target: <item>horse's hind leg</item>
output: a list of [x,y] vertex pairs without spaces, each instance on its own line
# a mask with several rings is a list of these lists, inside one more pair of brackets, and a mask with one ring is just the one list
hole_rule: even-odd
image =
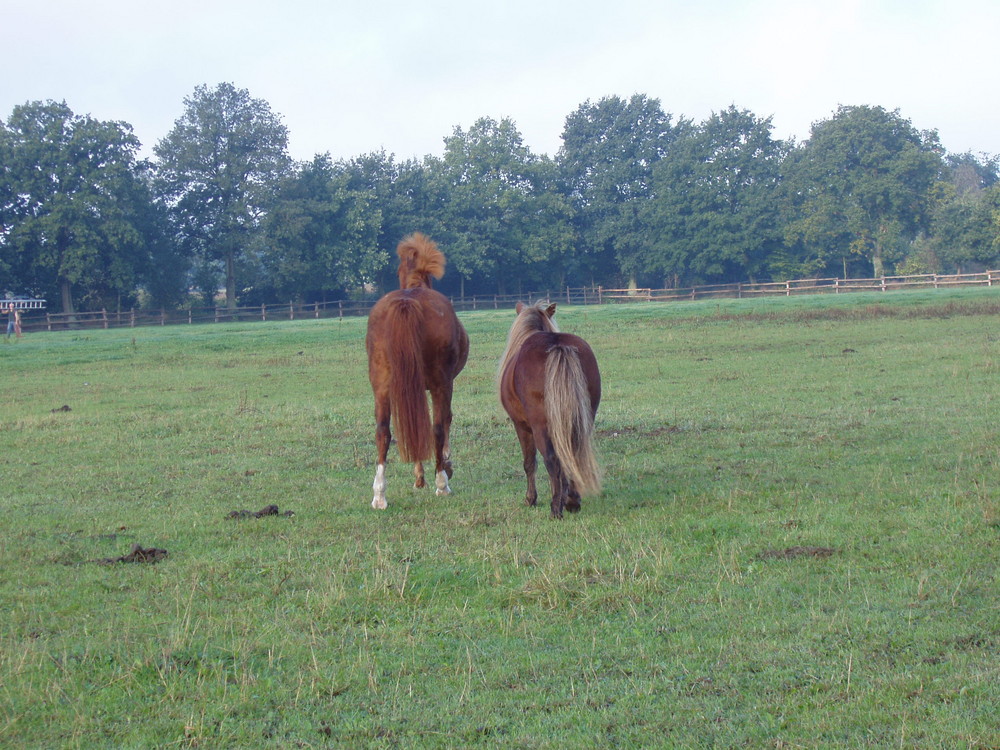
[[529,425],[514,422],[515,429],[522,449],[523,465],[527,483],[527,491],[524,502],[529,506],[535,506],[537,502],[537,491],[535,479],[537,460],[537,452],[533,433]]
[[385,509],[387,505],[385,494],[386,483],[385,478],[385,468],[388,451],[391,439],[390,420],[390,405],[388,396],[376,394],[375,402],[377,467],[373,487],[373,494],[372,507],[376,509]]
[[414,463],[414,488],[424,488],[426,485],[423,463],[418,461]]
[[581,496],[572,482],[570,482],[568,488],[567,499],[565,503],[565,510],[572,513],[580,512],[581,508]]
[[451,404],[452,388],[450,384],[434,390],[431,394],[434,414],[433,428],[435,444],[435,486],[437,495],[446,495],[451,493],[449,479],[454,475],[450,457],[450,428],[452,420]]
[[[543,458],[549,477],[552,491],[551,508],[551,517],[560,520],[563,516],[563,509],[568,507],[567,498],[570,492],[570,486],[551,442],[546,434],[539,442],[542,447]],[[579,502],[576,507],[579,509]]]

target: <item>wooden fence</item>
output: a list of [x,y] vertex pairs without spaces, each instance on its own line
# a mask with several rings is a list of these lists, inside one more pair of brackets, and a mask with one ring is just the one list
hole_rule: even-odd
[[909,276],[889,276],[865,279],[849,279],[827,278],[792,280],[777,282],[745,283],[710,285],[672,289],[602,289],[602,301],[613,301],[618,302],[687,300],[717,298],[747,298],[763,296],[789,296],[801,294],[867,292],[878,291],[883,292],[916,288],[939,288],[963,286],[1000,286],[1000,271],[994,270],[979,273],[946,275],[932,274]]
[[[745,298],[810,294],[866,292],[886,292],[898,290],[978,286],[1000,287],[1000,269],[973,274],[894,276],[866,279],[845,279],[829,278],[792,280],[776,282],[722,284],[669,289],[609,289],[601,287],[566,288],[555,293],[549,290],[516,295],[484,295],[451,298],[455,309],[461,311],[510,308],[519,300],[528,301],[547,299],[572,305],[627,303],[647,301],[676,301],[721,298]],[[147,310],[97,311],[68,314],[24,310],[22,327],[24,331],[133,327],[137,326],[334,318],[366,315],[376,300],[340,300],[331,302],[293,303],[231,308],[222,307],[151,311]]]

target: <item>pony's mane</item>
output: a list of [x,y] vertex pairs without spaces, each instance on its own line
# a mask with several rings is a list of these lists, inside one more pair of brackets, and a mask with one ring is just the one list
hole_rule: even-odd
[[547,301],[541,300],[533,304],[522,306],[509,332],[506,348],[500,360],[497,375],[499,380],[509,363],[518,353],[526,340],[536,332],[559,332],[558,327],[549,309],[555,307]]
[[439,279],[443,276],[446,262],[443,253],[438,249],[437,245],[424,234],[417,232],[406,237],[398,244],[397,251],[400,261],[398,272],[401,289],[408,289],[422,286],[431,287],[430,276]]

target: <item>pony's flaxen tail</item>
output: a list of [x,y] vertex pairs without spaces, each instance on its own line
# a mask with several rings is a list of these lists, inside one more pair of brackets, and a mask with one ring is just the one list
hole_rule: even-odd
[[432,431],[426,394],[422,359],[423,355],[420,334],[421,322],[418,305],[414,300],[403,298],[395,301],[388,309],[386,317],[388,334],[386,349],[391,360],[390,393],[391,411],[397,445],[401,459],[405,462],[415,462],[429,459],[433,451]]
[[556,345],[549,351],[545,368],[545,407],[550,437],[553,447],[565,473],[581,496],[599,494],[601,486],[600,470],[592,445],[594,418],[589,392],[577,350],[571,346]]

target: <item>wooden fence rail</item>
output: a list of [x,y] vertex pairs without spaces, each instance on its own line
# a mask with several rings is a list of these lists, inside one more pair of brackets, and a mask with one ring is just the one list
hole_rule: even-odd
[[620,302],[685,300],[719,298],[741,298],[759,296],[788,296],[815,293],[845,293],[863,291],[889,291],[912,288],[938,288],[960,286],[1000,286],[1000,271],[994,270],[973,274],[894,276],[865,279],[817,278],[773,282],[722,284],[670,289],[601,289],[602,301]]
[[[971,274],[894,276],[865,279],[816,278],[773,282],[722,284],[669,289],[609,289],[601,287],[566,288],[554,293],[550,290],[513,295],[484,295],[451,298],[455,309],[461,311],[510,308],[519,300],[549,299],[571,305],[611,304],[650,301],[676,301],[721,298],[750,298],[764,296],[789,296],[807,294],[864,292],[972,286],[1000,287],[1000,269]],[[94,311],[69,314],[41,312],[44,300],[32,300],[32,306],[23,305],[22,328],[26,331],[134,327],[138,326],[336,318],[367,315],[375,300],[341,300],[326,302],[278,304],[231,308],[222,307],[156,311],[146,310]]]

